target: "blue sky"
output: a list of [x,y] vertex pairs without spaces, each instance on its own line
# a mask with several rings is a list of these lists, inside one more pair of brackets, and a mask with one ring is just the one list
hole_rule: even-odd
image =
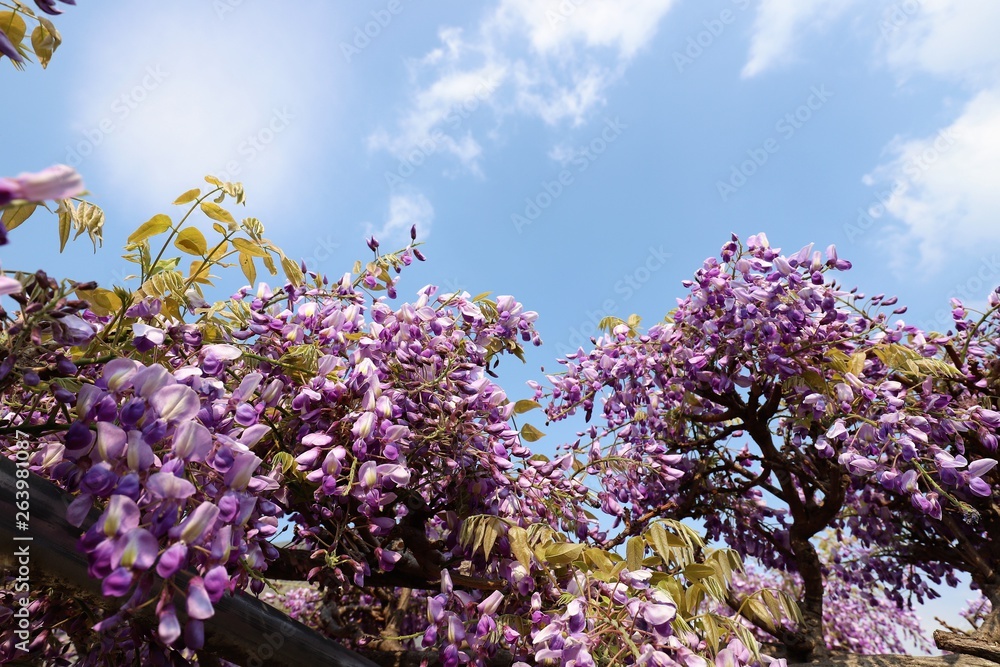
[[[430,262],[410,270],[399,290],[402,297],[427,284],[514,295],[542,315],[537,323],[546,343],[523,368],[508,363],[503,382],[517,396],[525,380],[591,336],[602,316],[638,313],[649,322],[659,319],[682,293],[681,283],[734,232],[744,237],[765,230],[773,245],[794,251],[809,242],[836,245],[856,266],[844,279],[870,293],[896,293],[909,307],[908,320],[930,329],[946,327],[947,300],[958,295],[977,305],[1000,280],[1000,190],[992,181],[1000,165],[1000,5],[986,0],[495,0],[485,3],[397,0],[345,3],[242,0],[107,3],[81,1],[56,20],[65,40],[48,70],[18,73],[2,62],[0,174],[12,175],[63,161],[78,168],[107,217],[105,250],[95,256],[80,242],[58,257],[54,217],[38,216],[16,231],[0,259],[5,268],[47,267],[81,280],[118,281],[129,271],[116,252],[129,232],[210,173],[242,181],[248,192],[247,212],[263,220],[272,239],[312,268],[338,276],[367,252],[362,239],[373,231],[387,247],[405,243],[410,224],[417,223]],[[923,613],[955,619],[954,601]]]

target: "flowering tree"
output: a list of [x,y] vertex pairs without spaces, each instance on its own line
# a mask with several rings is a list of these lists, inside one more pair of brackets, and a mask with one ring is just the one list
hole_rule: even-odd
[[[211,178],[176,199],[179,215],[156,214],[128,236],[125,258],[136,265],[135,284],[107,286],[52,277],[30,266],[0,274],[0,293],[18,305],[0,311],[0,450],[17,517],[4,516],[3,531],[28,531],[32,487],[67,503],[64,512],[34,520],[64,528],[82,559],[82,578],[60,571],[21,576],[6,551],[0,589],[0,662],[63,664],[290,664],[285,656],[248,649],[253,637],[220,638],[207,630],[232,600],[260,594],[276,579],[309,583],[281,597],[283,608],[313,629],[284,624],[357,650],[349,659],[325,643],[337,664],[616,665],[781,665],[757,641],[776,639],[787,656],[803,660],[834,650],[899,650],[898,641],[864,642],[865,622],[892,621],[904,631],[915,629],[906,596],[932,596],[932,586],[965,570],[997,610],[995,477],[998,302],[977,318],[956,304],[954,334],[925,333],[889,318],[895,300],[846,292],[830,276],[851,266],[832,249],[783,255],[761,235],[729,242],[686,283],[689,292],[665,321],[641,333],[638,318],[607,321],[608,334],[562,361],[566,371],[533,385],[534,399],[513,400],[497,382],[500,360],[539,343],[534,314],[512,297],[447,293],[426,285],[399,302],[399,276],[422,255],[414,228],[408,246],[387,254],[370,238],[371,259],[332,279],[306,270],[267,238],[259,219],[232,215],[245,202],[242,185]],[[16,241],[31,216],[54,202],[60,247],[85,232],[98,249],[105,214],[85,199],[81,176],[66,166],[0,179],[0,245]],[[28,19],[37,22],[30,45],[44,67],[60,39],[53,26],[20,2],[0,14],[0,53],[21,64]],[[521,417],[541,407],[553,422],[581,413],[589,423],[551,458],[528,449],[543,434]],[[989,613],[975,637],[938,636],[938,645],[995,658],[996,619]],[[210,304],[203,290],[238,265],[246,282],[229,299]],[[54,0],[35,0],[43,14],[59,13]],[[739,576],[746,556],[764,567]],[[256,285],[259,268],[275,276],[283,278]],[[861,606],[869,616],[845,618]]]
[[[83,530],[77,543],[105,599],[94,608],[60,587],[22,596],[12,577],[1,595],[0,615],[12,620],[28,607],[29,627],[4,626],[0,657],[98,662],[207,662],[205,624],[225,596],[244,590],[261,593],[268,578],[308,580],[321,588],[324,607],[321,631],[373,656],[412,651],[422,660],[435,653],[443,665],[495,660],[592,664],[702,664],[702,654],[742,664],[764,661],[750,632],[733,618],[700,608],[707,597],[721,601],[741,559],[732,551],[708,548],[691,528],[667,518],[630,533],[625,555],[594,541],[596,523],[585,507],[587,492],[562,460],[548,461],[523,445],[538,433],[513,421],[534,402],[513,402],[490,377],[500,357],[540,341],[532,325],[536,315],[508,296],[441,294],[433,285],[419,289],[415,301],[393,306],[400,272],[423,256],[415,241],[397,252],[383,253],[371,238],[372,260],[331,282],[288,259],[252,217],[237,221],[223,203],[242,204],[243,188],[208,176],[209,189],[192,189],[176,199],[182,216],[155,215],[129,236],[126,257],[136,266],[137,288],[55,281],[42,271],[7,276],[1,287],[20,307],[4,317],[0,386],[3,407],[0,446],[32,473],[54,482],[71,497],[66,519]],[[83,187],[75,175],[61,167],[2,181],[12,211],[44,197],[59,200],[60,227],[101,234],[92,205],[71,200]],[[229,300],[210,305],[201,294],[215,270],[238,264],[250,284],[261,265],[274,275],[281,266],[287,283],[240,288]],[[280,547],[275,543],[282,519],[294,525],[294,536]],[[794,617],[791,599],[767,592]],[[195,220],[199,215],[214,236],[211,243]]]
[[[662,514],[703,520],[709,534],[767,566],[795,574],[804,623],[794,628],[774,628],[735,596],[728,601],[763,629],[776,633],[794,658],[824,653],[824,578],[831,575],[864,592],[876,584],[902,607],[905,594],[935,596],[928,583],[955,583],[954,571],[966,571],[991,600],[997,593],[993,539],[996,507],[992,500],[998,414],[995,410],[997,294],[990,296],[990,311],[972,320],[958,304],[954,334],[925,333],[900,321],[892,322],[883,310],[897,301],[879,294],[865,302],[857,290],[845,291],[829,274],[851,268],[831,247],[823,254],[809,247],[785,256],[759,234],[742,243],[735,236],[686,283],[690,292],[663,321],[642,334],[637,319],[608,321],[609,334],[564,359],[565,372],[549,377],[550,390],[536,383],[536,400],[547,398],[547,418],[560,421],[581,410],[592,424],[566,452],[598,479],[600,506],[630,532],[640,531]],[[825,567],[816,549],[814,537],[831,527],[867,549],[850,563],[835,546]],[[957,648],[946,634],[936,637],[942,648]],[[984,645],[979,655],[996,655]]]

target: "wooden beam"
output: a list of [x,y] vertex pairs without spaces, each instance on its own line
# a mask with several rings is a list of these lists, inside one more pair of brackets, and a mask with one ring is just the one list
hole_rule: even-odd
[[[19,561],[14,551],[28,545],[31,593],[50,587],[79,596],[103,608],[117,603],[102,597],[101,582],[89,577],[87,560],[76,548],[77,539],[84,531],[67,523],[65,516],[71,497],[49,481],[31,473],[27,480],[29,497],[29,530],[16,530],[17,515],[16,496],[16,464],[0,455],[0,568],[16,573]],[[221,658],[249,667],[292,667],[300,665],[329,665],[337,667],[378,667],[375,663],[339,645],[243,591],[232,595],[226,595],[216,604],[214,616],[205,621],[205,650]],[[152,608],[146,606],[135,619],[154,628],[156,621]],[[95,510],[83,525],[88,526],[98,517]],[[192,575],[180,572],[181,582]]]

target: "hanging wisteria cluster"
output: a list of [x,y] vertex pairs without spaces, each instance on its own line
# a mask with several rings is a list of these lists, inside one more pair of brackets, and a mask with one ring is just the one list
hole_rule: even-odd
[[[372,238],[373,260],[336,280],[307,273],[267,240],[257,219],[236,220],[218,203],[243,200],[241,187],[209,177],[209,191],[189,190],[176,203],[189,209],[179,222],[157,215],[130,235],[127,258],[138,265],[139,289],[57,281],[42,272],[5,277],[4,290],[20,308],[4,315],[0,441],[7,456],[17,456],[16,432],[32,434],[29,469],[72,496],[66,519],[84,530],[77,544],[108,603],[95,610],[58,588],[23,598],[8,584],[0,593],[0,617],[11,619],[23,603],[31,606],[30,642],[10,623],[0,633],[0,659],[75,660],[76,664],[200,662],[207,620],[222,597],[242,589],[260,594],[271,577],[311,581],[322,603],[308,615],[319,630],[359,649],[435,649],[442,664],[451,666],[509,655],[512,663],[704,665],[705,657],[739,665],[764,662],[751,633],[731,617],[699,609],[706,596],[721,601],[740,560],[735,553],[708,548],[691,529],[668,518],[630,536],[627,557],[608,547],[566,455],[551,461],[525,447],[538,431],[514,426],[515,416],[536,407],[532,401],[513,402],[493,379],[499,357],[540,343],[532,313],[510,296],[447,294],[427,285],[409,303],[393,304],[400,272],[422,255],[415,242],[395,253],[382,254]],[[288,283],[242,288],[227,301],[210,306],[200,294],[211,269],[233,256],[251,281],[258,262],[273,271],[280,262]],[[80,188],[58,168],[37,177],[68,198]],[[214,221],[215,245],[186,220],[198,210]],[[186,274],[161,256],[171,243],[194,260]],[[276,540],[283,525],[294,527],[291,539]],[[168,233],[155,257],[150,241]],[[155,610],[152,628],[141,614]]]
[[[607,322],[610,333],[562,361],[566,371],[548,377],[549,388],[535,383],[536,400],[545,401],[549,420],[563,420],[580,411],[591,424],[568,449],[598,478],[601,507],[631,534],[664,513],[703,520],[711,536],[770,567],[796,574],[801,585],[799,600],[806,623],[779,638],[799,658],[824,646],[824,570],[864,592],[877,584],[903,609],[909,595],[934,597],[933,583],[956,584],[955,571],[968,571],[978,586],[997,595],[996,506],[991,503],[999,414],[996,410],[997,293],[990,295],[988,311],[975,319],[956,302],[954,333],[923,332],[885,313],[897,300],[880,294],[868,299],[840,286],[832,274],[851,268],[830,246],[824,254],[809,247],[785,256],[761,234],[748,238],[745,246],[735,236],[686,283],[689,293],[664,320],[642,333],[636,320]],[[812,538],[828,528],[858,541],[866,551],[848,564],[834,548],[828,568],[822,565]]]
[[[966,570],[990,594],[991,479],[1000,415],[989,406],[997,375],[996,308],[975,320],[958,304],[954,334],[926,334],[884,313],[896,300],[846,291],[828,276],[850,267],[833,249],[784,256],[761,235],[730,242],[687,283],[690,293],[664,321],[641,333],[637,319],[607,322],[609,334],[564,360],[565,371],[533,386],[534,400],[512,401],[493,377],[500,356],[540,342],[532,313],[511,297],[446,293],[427,285],[408,303],[394,304],[401,271],[423,256],[416,243],[388,254],[371,238],[372,261],[332,281],[288,260],[253,217],[238,223],[219,202],[243,199],[241,187],[209,177],[210,191],[190,190],[175,203],[190,208],[179,222],[157,215],[130,236],[127,258],[139,266],[137,290],[57,281],[41,271],[4,277],[2,289],[20,308],[5,315],[0,373],[4,448],[14,458],[18,431],[36,438],[28,468],[73,496],[66,519],[84,529],[78,545],[109,604],[104,610],[88,609],[57,589],[32,599],[30,645],[9,626],[0,645],[0,659],[13,659],[19,652],[89,664],[105,661],[199,660],[207,620],[222,596],[244,589],[259,594],[274,577],[313,582],[308,619],[318,630],[363,650],[437,649],[441,664],[485,663],[501,654],[538,664],[703,664],[704,657],[743,665],[764,662],[751,628],[796,659],[830,650],[902,650],[900,641],[872,635],[850,610],[860,604],[906,633],[918,631],[906,595],[934,596],[933,585]],[[240,288],[229,300],[211,305],[200,295],[211,270],[231,256],[253,280],[257,262],[286,271],[285,285]],[[550,459],[527,448],[542,433],[516,421],[543,403],[550,421],[582,412],[590,424]],[[81,192],[78,175],[56,168],[18,178],[38,191],[12,205]],[[710,549],[679,518],[701,519],[710,536],[736,551]],[[215,246],[186,221],[195,210],[214,220]],[[195,259],[186,273],[161,256],[170,243]],[[21,601],[10,586],[1,591],[0,616],[11,619]],[[740,554],[766,567],[739,579]],[[152,605],[156,628],[133,620]],[[814,538],[833,529],[822,559]],[[154,258],[150,240],[170,233]]]

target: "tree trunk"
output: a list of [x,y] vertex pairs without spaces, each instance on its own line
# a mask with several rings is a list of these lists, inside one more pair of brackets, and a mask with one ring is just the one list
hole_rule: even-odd
[[1000,663],[1000,586],[994,586],[986,585],[982,582],[977,582],[986,597],[990,600],[992,607],[991,612],[977,630],[970,634],[962,634],[955,632],[935,631],[933,635],[936,646],[940,649],[955,653],[989,660],[995,663]]
[[806,662],[823,659],[829,657],[829,652],[825,644],[823,622],[823,608],[824,586],[820,558],[809,538],[792,536],[791,544],[803,583],[802,597],[800,601],[800,609],[804,621],[800,628],[800,640],[794,644],[787,644],[789,662]]

